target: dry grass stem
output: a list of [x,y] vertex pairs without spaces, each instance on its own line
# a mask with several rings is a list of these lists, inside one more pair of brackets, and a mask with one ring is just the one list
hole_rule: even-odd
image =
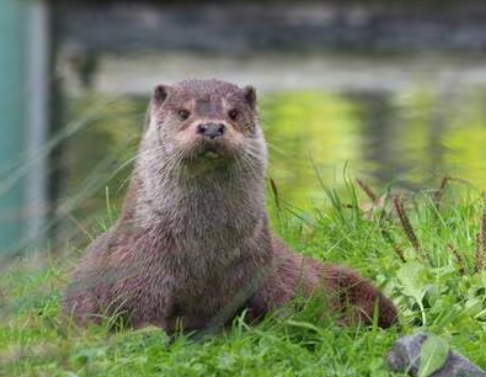
[[461,276],[465,275],[465,264],[464,260],[462,256],[458,251],[452,244],[448,244],[448,249],[452,252],[455,257],[457,263],[459,267],[459,272]]
[[391,235],[387,230],[383,229],[381,229],[381,233],[385,241],[392,246],[393,249],[399,258],[402,262],[406,263],[406,259],[402,250],[401,246],[396,243]]
[[278,210],[280,211],[281,207],[280,206],[280,199],[277,185],[273,178],[270,177],[270,183],[273,195],[274,195],[275,204]]
[[406,259],[404,255],[403,251],[400,245],[396,244],[394,244],[393,247],[394,250],[397,255],[403,263],[406,263]]
[[439,207],[444,191],[450,179],[448,176],[446,176],[442,178],[441,183],[438,189],[434,194],[434,202],[437,208]]
[[475,240],[476,247],[475,256],[475,272],[480,272],[484,267],[484,263],[486,259],[486,209],[485,198],[486,194],[483,191],[482,196],[482,213],[480,221],[480,228]]
[[451,181],[459,183],[470,186],[472,186],[471,182],[467,180],[455,177],[449,177],[451,176],[447,177],[448,181]]
[[475,242],[476,245],[475,258],[474,268],[476,273],[477,273],[483,269],[483,261],[481,257],[480,235],[480,234],[481,233],[477,233],[476,235]]
[[486,208],[483,207],[482,216],[481,215],[480,225],[480,229],[477,242],[478,242],[477,247],[478,258],[480,259],[480,263],[481,267],[479,270],[480,270],[484,267],[484,263],[486,259]]

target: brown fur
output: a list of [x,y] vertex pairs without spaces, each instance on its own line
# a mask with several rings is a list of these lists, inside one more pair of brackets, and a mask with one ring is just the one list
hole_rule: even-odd
[[[265,207],[266,144],[257,120],[255,90],[250,87],[242,88],[216,80],[187,80],[170,87],[161,85],[156,88],[151,102],[149,122],[140,149],[130,188],[118,224],[94,241],[77,267],[71,284],[65,293],[63,307],[77,322],[98,321],[103,317],[122,317],[127,324],[136,327],[152,324],[171,332],[178,328],[197,329],[223,325],[233,318],[238,311],[246,307],[250,318],[259,318],[268,311],[283,305],[300,293],[306,296],[321,292],[329,298],[333,312],[342,314],[344,323],[362,321],[369,324],[378,308],[378,324],[385,329],[398,321],[396,307],[367,281],[357,274],[343,267],[322,264],[315,260],[296,254],[270,232]],[[198,126],[206,121],[225,125],[225,134],[213,140],[198,133]]]

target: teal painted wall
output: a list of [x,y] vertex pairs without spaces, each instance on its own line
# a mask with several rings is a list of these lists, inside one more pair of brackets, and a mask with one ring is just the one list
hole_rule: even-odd
[[25,0],[0,0],[0,7],[0,254],[12,251],[21,243],[25,230],[26,215],[22,215],[26,204],[24,177],[20,170],[26,152],[27,116],[26,96],[27,78],[27,16],[28,8]]

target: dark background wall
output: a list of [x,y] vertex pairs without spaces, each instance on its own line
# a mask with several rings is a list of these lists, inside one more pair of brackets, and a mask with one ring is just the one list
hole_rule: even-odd
[[320,50],[394,52],[443,51],[479,52],[486,51],[486,2],[482,1],[387,1],[347,1],[341,2],[333,1],[293,3],[285,1],[197,3],[191,2],[127,2],[120,1],[86,2],[58,2],[62,16],[61,23],[67,39],[74,40],[91,49],[113,52],[132,50],[193,50],[237,54],[258,50],[294,50],[299,52]]

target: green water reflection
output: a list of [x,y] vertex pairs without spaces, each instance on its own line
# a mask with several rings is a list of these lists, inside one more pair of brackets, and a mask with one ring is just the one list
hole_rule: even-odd
[[[480,189],[486,188],[486,123],[485,92],[479,90],[457,93],[438,94],[422,89],[399,95],[381,91],[332,93],[312,92],[293,92],[266,94],[261,96],[261,121],[269,144],[270,156],[269,176],[276,182],[281,199],[295,207],[305,210],[321,205],[324,195],[316,170],[326,185],[339,190],[343,183],[345,166],[352,177],[359,177],[378,188],[392,182],[399,186],[412,189],[437,185],[441,178],[447,174],[469,180]],[[94,95],[71,101],[70,121],[83,121],[83,127],[69,142],[69,160],[66,198],[76,199],[72,204],[75,213],[83,217],[105,211],[106,197],[105,186],[109,187],[111,202],[116,204],[122,196],[130,170],[130,161],[135,153],[145,113],[146,98],[120,98],[115,100]],[[106,103],[94,117],[88,117],[95,103],[98,107],[101,100]]]

